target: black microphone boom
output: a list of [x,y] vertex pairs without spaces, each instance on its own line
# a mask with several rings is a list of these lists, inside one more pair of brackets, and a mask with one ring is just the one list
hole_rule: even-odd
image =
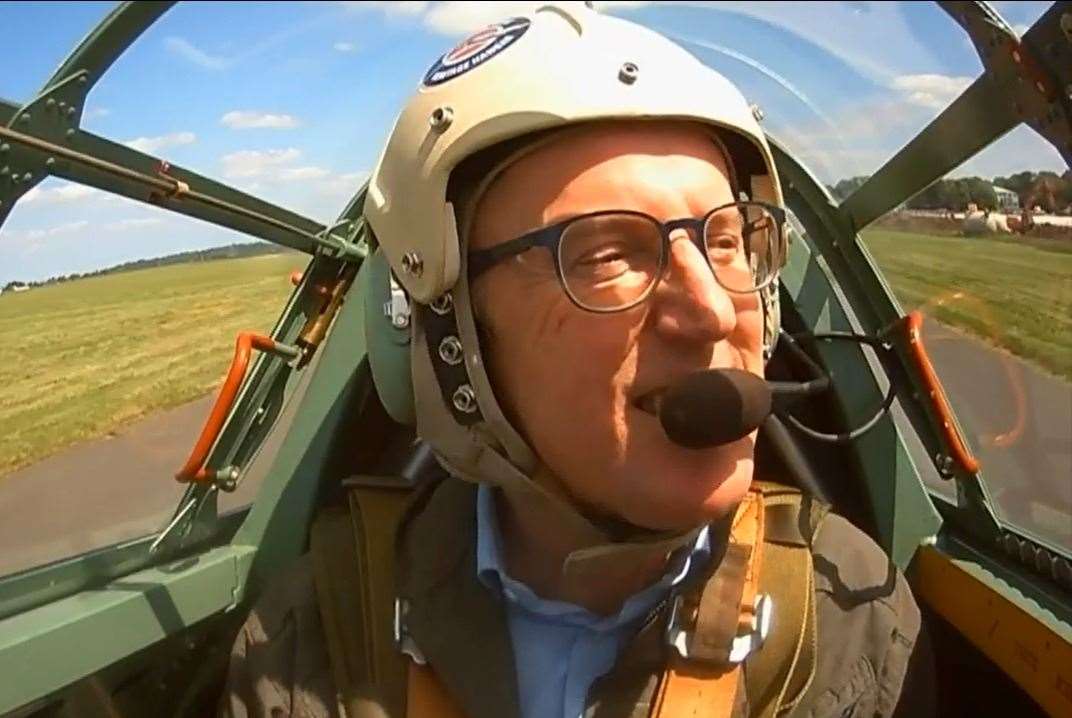
[[713,369],[690,374],[671,386],[663,396],[659,408],[659,420],[669,439],[680,446],[697,449],[708,448],[732,442],[745,436],[760,426],[772,409],[772,390],[764,379],[750,372],[734,369]]

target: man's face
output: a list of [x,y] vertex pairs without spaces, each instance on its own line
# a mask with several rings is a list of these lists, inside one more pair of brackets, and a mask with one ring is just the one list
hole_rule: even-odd
[[[723,516],[744,496],[752,477],[754,433],[730,444],[706,450],[685,449],[668,441],[656,416],[638,406],[637,399],[692,372],[712,368],[739,368],[762,375],[762,315],[756,294],[730,294],[717,283],[705,258],[683,231],[673,233],[667,272],[646,303],[619,313],[597,315],[574,306],[560,286],[549,251],[538,247],[490,269],[475,282],[472,301],[487,338],[482,348],[496,395],[509,419],[528,441],[549,471],[540,479],[588,511],[613,516],[652,529],[686,529]],[[594,125],[562,135],[510,166],[481,199],[473,219],[469,250],[488,248],[565,218],[599,210],[623,209],[644,212],[662,221],[701,216],[717,206],[734,201],[724,157],[706,133],[685,123],[635,122]]]

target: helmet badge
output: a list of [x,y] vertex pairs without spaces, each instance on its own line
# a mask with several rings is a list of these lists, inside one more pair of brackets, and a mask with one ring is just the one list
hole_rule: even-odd
[[485,63],[503,51],[521,37],[527,30],[532,22],[528,18],[518,17],[490,25],[470,36],[440,58],[425,75],[423,82],[424,86],[435,86],[459,76]]

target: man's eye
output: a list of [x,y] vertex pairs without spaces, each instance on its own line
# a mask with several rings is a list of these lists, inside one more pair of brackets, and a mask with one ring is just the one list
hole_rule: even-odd
[[609,246],[593,250],[578,258],[578,264],[594,265],[604,265],[626,260],[627,257],[625,248],[618,246]]
[[719,234],[708,238],[708,249],[712,256],[723,258],[735,256],[738,251],[742,242],[740,236],[729,234]]

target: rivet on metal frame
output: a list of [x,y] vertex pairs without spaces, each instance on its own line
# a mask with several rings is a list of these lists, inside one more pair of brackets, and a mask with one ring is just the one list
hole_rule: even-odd
[[761,107],[757,104],[750,104],[750,110],[756,122],[761,122],[765,119],[765,114]]
[[638,76],[639,70],[638,66],[632,62],[626,62],[620,67],[618,78],[622,83],[629,85],[634,84]]
[[416,277],[420,277],[423,273],[423,260],[420,254],[416,252],[411,252],[404,255],[401,262],[403,271]]
[[430,308],[438,315],[443,316],[451,312],[453,307],[453,300],[450,292],[446,292],[431,303]]
[[447,106],[435,108],[429,119],[429,123],[432,129],[440,133],[444,132],[453,123],[453,111],[451,107]]
[[441,359],[449,365],[454,366],[460,364],[463,359],[463,348],[459,338],[453,335],[448,335],[442,339],[438,347],[438,352]]
[[475,392],[469,384],[463,384],[456,389],[452,397],[452,403],[457,410],[466,413],[472,413],[477,410],[477,406]]

